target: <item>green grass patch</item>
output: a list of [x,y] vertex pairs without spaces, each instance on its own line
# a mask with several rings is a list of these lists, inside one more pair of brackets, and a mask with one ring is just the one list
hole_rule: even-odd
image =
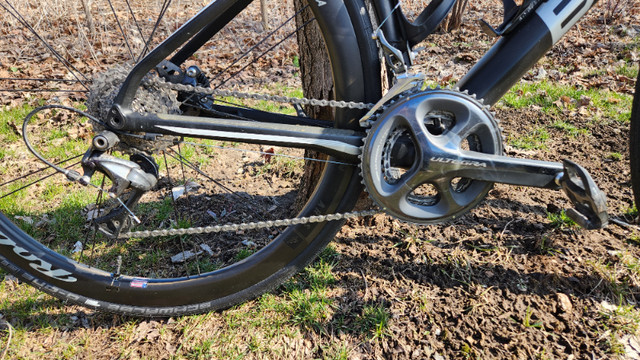
[[25,104],[20,107],[0,111],[0,141],[5,146],[11,143],[22,140],[19,131],[21,131],[22,122],[26,115],[34,109],[33,107],[27,104]]
[[547,213],[547,218],[550,222],[553,227],[558,228],[574,228],[578,225],[567,215],[565,210],[563,210],[559,213]]
[[639,72],[638,66],[632,63],[631,64],[627,63],[626,63],[616,69],[616,73],[620,75],[622,75],[632,79],[636,79],[638,75],[638,70]]
[[541,127],[533,130],[526,134],[521,136],[509,136],[507,139],[507,143],[516,148],[527,150],[538,149],[547,149],[545,143],[551,137],[546,129]]
[[[546,81],[531,83],[519,82],[501,99],[501,105],[517,109],[534,106],[538,106],[543,113],[554,115],[562,114],[563,109],[572,110],[577,110],[580,105],[589,108],[596,107],[603,114],[594,113],[594,117],[603,117],[624,122],[629,121],[632,99],[632,95],[612,92],[607,90],[595,89],[579,89],[571,86],[561,85]],[[621,70],[633,75],[633,69]]]
[[357,322],[360,326],[363,332],[368,334],[373,339],[378,339],[389,335],[388,328],[390,313],[384,305],[380,304],[370,304],[364,306],[361,314],[357,320]]
[[589,131],[586,129],[580,129],[578,128],[574,125],[565,121],[557,120],[551,124],[551,127],[557,129],[561,130],[571,137],[576,137],[579,135],[589,135]]

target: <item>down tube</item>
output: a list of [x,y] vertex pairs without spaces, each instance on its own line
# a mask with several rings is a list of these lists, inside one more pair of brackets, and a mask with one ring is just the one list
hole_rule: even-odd
[[467,90],[490,105],[496,103],[552,46],[594,5],[597,0],[550,0],[543,3],[515,29],[501,38],[492,47],[457,85],[462,90]]

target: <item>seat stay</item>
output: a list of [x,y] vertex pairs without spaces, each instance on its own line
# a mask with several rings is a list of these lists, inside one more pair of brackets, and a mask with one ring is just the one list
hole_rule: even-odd
[[[244,9],[248,6],[251,0],[218,0],[211,3],[188,21],[149,53],[139,62],[134,67],[123,84],[120,91],[115,99],[114,104],[127,108],[131,105],[142,79],[162,61],[182,46],[188,49],[188,53],[193,53]],[[109,124],[113,125],[112,120],[115,113],[110,114]],[[208,38],[204,39],[205,33]],[[200,45],[195,46],[194,42]],[[193,42],[188,41],[193,38]]]

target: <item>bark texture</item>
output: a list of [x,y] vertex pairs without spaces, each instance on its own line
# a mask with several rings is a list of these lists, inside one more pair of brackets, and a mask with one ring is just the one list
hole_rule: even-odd
[[[297,34],[297,39],[299,50],[299,64],[304,96],[308,98],[321,99],[333,99],[333,82],[330,62],[321,33],[316,21],[313,20],[313,15],[308,6],[296,17],[296,26],[300,29]],[[298,196],[298,202],[301,206],[311,194],[323,168],[323,163],[315,161],[306,161],[305,169]],[[318,119],[333,120],[333,110],[329,107],[319,107],[307,106],[304,110],[307,116]],[[297,12],[308,5],[306,0],[294,0],[295,11]],[[311,151],[305,151],[305,158],[326,158],[326,155]]]
[[469,0],[458,0],[453,7],[451,11],[443,21],[440,25],[441,29],[446,32],[450,32],[459,28],[462,24],[464,20],[464,13]]

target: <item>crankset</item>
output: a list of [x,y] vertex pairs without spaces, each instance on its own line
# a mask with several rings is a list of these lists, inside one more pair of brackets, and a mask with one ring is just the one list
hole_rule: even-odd
[[364,143],[361,162],[363,181],[367,190],[375,202],[388,213],[405,221],[419,223],[435,223],[457,217],[470,209],[483,199],[495,182],[514,185],[538,187],[564,191],[576,207],[566,213],[580,225],[589,230],[605,226],[607,222],[606,199],[586,170],[571,161],[560,163],[514,158],[503,156],[502,137],[497,122],[487,108],[473,96],[453,90],[434,89],[409,94],[388,105],[378,117],[369,131]]

